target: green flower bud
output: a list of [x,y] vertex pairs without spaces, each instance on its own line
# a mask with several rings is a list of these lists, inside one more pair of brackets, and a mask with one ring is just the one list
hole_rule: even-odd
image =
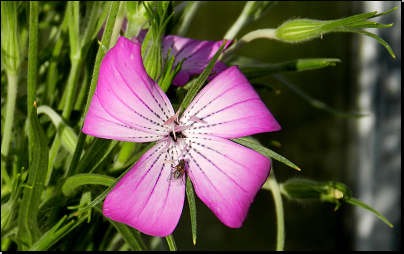
[[149,76],[155,81],[159,79],[163,67],[162,46],[162,38],[154,29],[149,29],[149,30],[142,45],[142,49],[143,63],[146,70]]
[[385,28],[393,26],[390,24],[386,25],[367,20],[368,19],[388,14],[398,8],[393,9],[383,13],[371,12],[357,15],[341,19],[328,21],[324,21],[305,19],[288,20],[275,30],[275,38],[281,41],[292,43],[305,41],[322,36],[327,33],[334,32],[350,32],[357,33],[369,36],[381,43],[390,53],[394,58],[394,54],[392,51],[390,46],[382,39],[377,35],[361,30],[364,28]]
[[280,40],[286,42],[290,42],[290,43],[306,41],[314,38],[322,36],[323,33],[330,32],[323,29],[323,25],[329,23],[328,21],[321,21],[305,19],[296,20],[288,21],[281,25],[275,32],[276,37]]
[[166,17],[167,11],[169,6],[169,2],[159,2],[156,7],[156,11],[153,11],[150,5],[145,5],[149,18],[151,26],[142,44],[141,50],[143,61],[143,63],[148,74],[153,80],[157,81],[160,77],[163,68],[162,45],[162,39],[164,32],[169,20],[173,16],[173,12],[170,16]]
[[384,216],[377,211],[371,207],[360,201],[352,197],[352,192],[349,187],[344,184],[337,182],[323,182],[317,183],[312,181],[306,180],[300,180],[294,179],[279,185],[281,193],[289,198],[301,201],[312,200],[319,200],[331,202],[336,203],[335,211],[340,207],[342,203],[346,203],[358,206],[363,208],[374,213],[375,214],[388,225],[393,228],[393,226]]
[[[138,1],[130,1],[126,2],[128,24],[127,29],[125,34],[127,38],[131,38],[131,36],[138,36],[142,28],[146,23],[146,22],[150,20],[148,19],[147,12],[145,6]],[[157,2],[155,1],[145,1],[144,3],[150,5],[152,9],[156,6]]]
[[179,72],[180,72],[183,61],[184,63],[185,58],[174,67],[174,69],[173,70],[173,65],[175,60],[174,56],[169,57],[171,52],[171,47],[168,51],[165,62],[161,77],[158,84],[162,89],[165,93],[166,92]]
[[281,191],[284,195],[290,198],[300,200],[302,201],[307,200],[316,200],[314,199],[336,203],[336,211],[340,206],[342,202],[346,202],[352,198],[352,192],[349,187],[344,184],[337,182],[322,182],[318,183],[306,180],[294,180],[290,180],[280,185]]

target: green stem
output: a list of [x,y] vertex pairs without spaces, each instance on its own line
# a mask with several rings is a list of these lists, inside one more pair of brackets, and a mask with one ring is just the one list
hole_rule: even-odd
[[199,7],[205,2],[199,1],[191,1],[193,2],[188,2],[187,5],[184,10],[181,19],[181,24],[178,29],[176,35],[178,36],[185,37],[188,31],[188,29],[196,13],[199,9]]
[[17,92],[18,78],[18,74],[14,72],[13,73],[7,72],[8,85],[7,104],[7,109],[5,117],[4,131],[2,137],[1,152],[2,156],[6,156],[8,155],[10,140],[12,135],[11,135],[15,109]]
[[224,60],[235,53],[236,51],[244,45],[253,40],[261,38],[273,39],[277,40],[275,33],[276,29],[260,29],[251,32],[245,35],[239,40],[226,50],[219,58],[219,60],[223,61]]
[[[36,71],[37,57],[38,35],[38,1],[31,1],[30,4],[29,30],[29,37],[28,70],[28,82],[27,92],[28,96],[27,100],[28,114],[28,119],[31,119],[31,110],[35,100],[36,94]],[[29,133],[29,143],[30,145],[34,140],[34,134],[32,128],[29,128],[28,135]],[[29,151],[29,160],[31,163],[32,157],[32,148]],[[30,148],[32,147],[29,145]]]
[[68,18],[69,37],[70,45],[70,55],[72,59],[73,57],[71,56],[75,56],[80,53],[79,46],[79,40],[80,36],[79,31],[79,1],[69,1],[68,3],[67,10],[66,14]]
[[170,234],[170,235],[166,237],[166,238],[170,251],[176,251],[177,249],[176,244],[174,238],[172,234]]
[[109,45],[109,49],[116,45],[119,35],[120,37],[120,33],[122,26],[122,24],[124,20],[126,11],[125,12],[126,6],[126,2],[122,2],[122,3],[119,8],[115,23],[113,29],[110,40],[110,43],[105,45]]
[[45,186],[48,186],[52,174],[53,166],[54,162],[56,161],[56,157],[61,144],[61,140],[59,135],[55,135],[55,137],[51,147],[49,151],[49,162],[48,166],[46,179],[45,184]]
[[64,41],[64,40],[60,38],[62,33],[66,32],[67,26],[67,20],[66,15],[61,25],[61,27],[58,33],[58,35],[56,35],[56,43],[53,51],[48,70],[46,85],[46,98],[44,102],[46,104],[52,106],[55,100],[56,100],[55,96],[55,92],[57,81],[57,77],[58,71],[57,69],[58,57],[60,54]]
[[280,189],[278,184],[276,180],[274,172],[272,167],[272,169],[270,175],[267,181],[264,185],[264,188],[271,190],[274,200],[276,212],[277,226],[277,240],[276,251],[280,251],[284,250],[284,234],[285,236],[284,227],[284,215],[283,204]]
[[76,99],[75,92],[76,88],[80,69],[81,62],[82,62],[80,58],[71,58],[72,66],[71,68],[69,77],[68,82],[65,93],[67,93],[66,96],[66,100],[65,105],[63,109],[62,116],[65,120],[69,119],[73,108],[74,102],[75,97]]
[[[95,91],[96,86],[98,79],[100,65],[102,60],[105,55],[105,53],[101,47],[98,50],[95,63],[92,79],[86,106],[85,109],[84,116],[86,116],[88,110],[91,102],[92,97]],[[114,1],[111,5],[110,13],[107,22],[106,26],[101,43],[104,45],[108,45],[109,43],[116,18],[119,9],[120,3],[119,1]],[[70,176],[74,173],[80,159],[86,137],[86,135],[80,131],[77,144],[76,149],[74,154],[69,168],[66,172],[66,177]],[[83,126],[83,122],[81,122],[80,125]]]

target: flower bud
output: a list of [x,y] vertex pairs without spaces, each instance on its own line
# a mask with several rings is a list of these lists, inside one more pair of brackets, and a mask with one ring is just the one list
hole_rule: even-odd
[[151,26],[146,35],[142,44],[141,51],[144,66],[148,74],[153,80],[157,81],[159,78],[163,69],[162,44],[162,38],[166,27],[169,21],[173,15],[173,13],[166,18],[169,5],[169,2],[159,2],[156,7],[156,11],[153,11],[151,5],[145,5],[146,10],[148,14]]
[[[127,38],[130,38],[132,36],[138,36],[142,28],[148,20],[146,8],[144,6],[141,2],[135,1],[128,1],[127,4],[127,19],[128,21],[127,28],[125,32]],[[145,4],[149,4],[153,9],[157,3],[158,2],[146,1],[145,0]]]
[[321,21],[306,19],[300,19],[296,20],[292,20],[286,22],[276,29],[275,34],[278,39],[285,42],[290,42],[290,43],[306,41],[314,38],[322,36],[322,34],[326,32],[323,27],[324,23],[328,23],[328,21]]
[[142,45],[142,53],[143,63],[146,70],[148,74],[152,79],[156,81],[159,77],[161,73],[163,67],[162,46],[162,36],[158,36],[160,35],[152,29],[149,30]]
[[346,202],[352,198],[352,192],[349,187],[344,184],[337,182],[322,182],[318,183],[311,181],[305,180],[301,180],[293,179],[295,180],[290,180],[280,185],[281,191],[284,195],[290,198],[300,200],[300,201],[317,199],[319,200],[331,202],[336,203],[336,211],[340,206],[342,202]]

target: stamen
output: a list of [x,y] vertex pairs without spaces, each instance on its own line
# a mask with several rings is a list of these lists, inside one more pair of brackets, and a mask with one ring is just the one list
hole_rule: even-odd
[[171,139],[168,135],[168,137],[166,137],[156,142],[156,144],[159,143],[166,141],[167,143],[163,150],[167,150],[169,147],[171,143]]
[[194,116],[190,116],[189,118],[190,120],[195,122],[207,124],[207,122],[201,119]]
[[164,124],[162,125],[166,125],[170,124],[176,120],[179,120],[177,119],[179,114],[181,110],[181,108],[179,108],[174,116],[173,116],[166,120]]

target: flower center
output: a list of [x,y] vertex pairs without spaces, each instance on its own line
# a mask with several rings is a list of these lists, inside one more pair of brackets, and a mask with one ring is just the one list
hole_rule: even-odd
[[179,108],[175,115],[166,120],[164,124],[170,131],[168,135],[158,142],[162,142],[167,141],[167,145],[166,148],[168,148],[173,141],[181,150],[181,154],[177,157],[183,159],[185,154],[187,151],[188,144],[182,139],[184,139],[188,138],[181,132],[189,128],[196,122],[203,123],[208,123],[201,119],[194,116],[190,116],[188,122],[182,125],[179,123],[178,118],[179,113],[181,110],[181,108]]

